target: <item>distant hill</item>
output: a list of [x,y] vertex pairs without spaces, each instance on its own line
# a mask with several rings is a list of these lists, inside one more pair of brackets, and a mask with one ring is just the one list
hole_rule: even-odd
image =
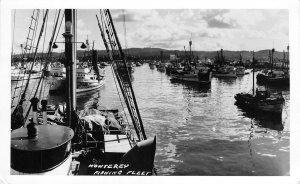
[[[132,56],[147,57],[155,57],[159,58],[162,50],[164,58],[169,58],[170,54],[175,54],[175,51],[179,57],[184,57],[185,53],[184,51],[173,50],[169,50],[158,48],[130,48],[128,49],[124,49],[124,53],[127,53]],[[252,57],[252,51],[231,51],[225,50],[223,51],[225,58],[230,59],[238,59],[240,55],[241,52],[243,59],[244,60],[253,58]],[[217,54],[216,55],[216,51],[192,51],[194,57],[198,56],[200,58],[215,58]],[[258,59],[267,59],[269,54],[269,50],[261,50],[256,52],[255,53],[255,57]],[[281,52],[275,51],[274,56],[274,58],[282,59],[283,57],[283,52]],[[98,54],[100,57],[107,56],[107,54],[105,50],[98,50]],[[82,57],[86,51],[80,50],[79,49],[77,53],[78,57]],[[53,55],[54,57],[58,57],[64,53],[58,53],[54,52]],[[37,57],[41,56],[41,53],[38,53]],[[189,55],[189,53],[187,50],[187,54]]]

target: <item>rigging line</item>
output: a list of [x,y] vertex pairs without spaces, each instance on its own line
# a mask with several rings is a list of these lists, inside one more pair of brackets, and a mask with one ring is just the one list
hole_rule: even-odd
[[[142,121],[141,116],[139,112],[138,107],[135,96],[131,82],[131,78],[129,74],[128,68],[126,67],[127,75],[129,78],[130,79],[128,83],[129,85],[129,92],[131,95],[133,102],[133,103],[135,110],[134,112],[137,114],[138,118],[139,126],[144,140],[148,139],[147,138],[145,133],[144,128]],[[113,34],[115,38],[118,50],[119,50],[121,56],[122,62],[123,60],[123,65],[126,66],[126,62],[124,55],[122,51],[122,48],[117,36],[116,31],[114,27],[114,26],[111,15],[109,10],[107,10],[108,17],[111,24],[111,29],[113,30]]]
[[[37,17],[35,22],[34,23],[35,25],[34,26],[36,30],[33,32],[33,38],[31,43],[30,48],[34,48],[31,46],[33,46],[35,42],[36,36],[37,30],[36,32],[37,28],[37,27],[39,19],[40,10],[38,8],[37,11]],[[30,49],[28,56],[32,56],[33,54],[33,49]]]
[[[47,16],[46,21],[45,32],[44,36],[43,45],[41,58],[43,58],[44,54],[45,38],[46,38],[47,30],[48,17]],[[43,16],[44,14],[44,9],[43,11]],[[41,64],[41,66],[42,66],[42,65]]]
[[[115,42],[114,37],[112,38],[111,37],[109,34],[110,33],[112,33],[111,27],[108,25],[109,21],[109,19],[104,15],[103,14],[106,14],[103,12],[102,11],[103,21],[105,26],[106,31],[109,31],[107,32],[106,32],[108,37],[112,52],[112,55],[118,55],[120,58],[120,54],[115,45],[114,47],[113,44],[114,42],[116,45],[116,40]],[[116,62],[117,65],[120,65],[118,64],[120,63]],[[112,40],[110,39],[114,39]]]
[[[46,17],[48,16],[48,10],[47,8],[45,15],[43,19],[43,22],[40,32],[37,43],[34,55],[33,62],[33,64],[36,60],[36,57],[37,53],[40,40],[42,36],[44,30]],[[21,101],[25,100],[26,91],[27,91],[29,84],[31,75],[31,71],[28,76],[27,82],[24,90],[20,100]],[[30,71],[31,69],[32,71],[33,66],[32,64]]]
[[[52,43],[55,35],[56,29],[57,31],[57,26],[59,18],[59,16],[58,16],[53,30],[51,38],[49,44],[48,49],[48,53],[46,59],[46,61],[44,65],[44,69],[46,68],[50,61],[49,57],[50,59],[50,56],[52,47]],[[25,123],[27,119],[31,108],[32,107],[31,103],[25,117]],[[38,86],[38,88],[44,76],[43,74],[44,74],[43,72],[39,81]],[[37,90],[34,95],[35,97],[37,93]],[[48,12],[48,9],[47,10]]]
[[125,47],[126,51],[126,55],[124,55],[128,57],[128,53],[129,53],[128,49],[127,45],[128,47],[127,42],[127,37],[126,22],[125,15],[125,11],[126,10],[122,9],[123,17],[123,22],[124,36]]
[[[37,97],[36,96],[36,92],[34,96],[32,96],[32,95],[35,90],[38,91],[39,89],[40,80],[43,80],[42,62],[42,57],[38,60],[40,61],[40,66],[39,71],[42,71],[41,76],[40,74],[40,79],[34,80],[34,84],[29,96],[29,98]],[[45,24],[45,29],[44,27],[45,32],[44,36],[43,47],[42,55],[43,55],[45,41],[45,37],[47,32],[47,24],[48,16],[45,17],[44,11],[43,9],[43,14],[44,20],[43,24]],[[25,107],[26,110],[29,104],[28,102]],[[36,64],[35,63],[35,61],[33,61],[32,65]],[[40,39],[39,37],[38,39]],[[42,27],[41,28],[42,30]],[[41,35],[40,36],[41,38]],[[31,69],[32,71],[32,68]]]
[[[20,88],[20,92],[17,99],[17,105],[19,102],[22,91],[22,89],[24,85],[25,77],[27,68],[25,68],[23,75],[23,77]],[[25,48],[27,48],[28,40],[28,39],[30,35],[30,31],[31,33],[30,29],[32,25],[32,23],[35,13],[38,10],[34,9],[31,17],[32,18],[31,21],[27,37],[26,42]],[[24,49],[22,55],[22,62],[24,66],[25,62],[24,57],[26,53],[26,49]],[[15,97],[15,95],[16,90],[18,87],[19,82],[17,82],[15,86],[15,90],[13,94],[13,97]],[[21,73],[20,71],[17,77],[19,79],[21,75]],[[34,26],[33,31],[36,31],[36,27],[35,28]],[[15,98],[12,101],[12,106],[13,104]],[[39,16],[34,17],[37,19],[38,17]]]
[[13,51],[14,49],[13,48],[14,42],[15,28],[15,20],[16,14],[16,10],[14,10],[14,20],[13,29],[13,33],[12,46],[12,51],[11,55],[13,55]]
[[[136,130],[137,135],[139,140],[140,140],[142,136],[145,140],[146,139],[144,135],[145,135],[141,124],[139,120],[135,115],[139,116],[136,108],[136,104],[132,104],[130,100],[129,101],[129,96],[133,98],[134,98],[132,91],[125,86],[125,83],[130,85],[131,85],[130,81],[128,81],[129,75],[128,69],[126,65],[126,63],[124,59],[124,55],[120,46],[120,43],[118,42],[116,33],[113,26],[113,23],[110,16],[109,11],[110,10],[106,10],[106,16],[107,14],[109,15],[105,17],[106,19],[106,23],[108,24],[108,28],[111,28],[108,31],[106,26],[106,31],[109,41],[111,48],[116,51],[115,54],[118,54],[119,58],[120,56],[122,60],[121,62],[123,63],[118,62],[114,62],[116,66],[114,68],[117,72],[117,76],[118,82],[122,91],[125,101],[129,109],[129,112],[133,122],[132,122]],[[126,76],[121,75],[121,76],[126,77],[126,83],[123,78],[120,77],[119,72],[120,68],[118,70],[118,67],[124,67],[127,74]],[[134,110],[130,108],[134,108],[136,110]],[[141,131],[143,135],[140,135]],[[118,43],[118,47],[116,46]],[[112,38],[110,37],[115,36]]]
[[[103,30],[102,27],[104,28],[104,21],[103,17],[102,10],[100,10],[101,20],[101,22],[102,26],[101,26],[98,18],[96,14],[96,16],[98,21],[98,25],[100,30],[103,41],[107,52],[108,56],[113,63],[112,62],[111,68],[112,66],[112,73],[115,81],[115,77],[118,77],[113,75],[117,75],[117,73],[114,73],[114,70],[116,70],[113,65],[118,63],[114,62],[113,62],[112,53],[110,52],[108,43],[107,43],[105,35]],[[129,124],[129,122],[127,117],[126,112],[124,108],[123,105],[122,101],[121,99],[121,104],[123,109],[124,109],[124,113],[127,121],[128,126]],[[119,85],[121,85],[119,78],[118,81]],[[124,97],[124,93],[122,89],[121,90]],[[137,135],[139,139],[139,135],[137,130]],[[118,93],[119,94],[118,88],[116,86]],[[125,101],[127,105],[129,104],[127,103],[129,102]],[[134,123],[134,125],[136,129],[136,125]],[[110,39],[110,37],[107,38]],[[111,41],[110,44],[111,46]],[[115,83],[116,85],[116,82]],[[120,98],[120,95],[119,96]],[[128,110],[129,112],[129,109]],[[130,126],[129,127],[130,129]]]
[[125,116],[128,126],[129,126],[129,121],[125,112],[126,112],[121,98],[118,87],[116,81],[115,76],[114,76],[115,74],[112,64],[111,67],[112,71],[115,84],[118,94],[121,104],[122,107],[124,112]]
[[[29,71],[30,71],[28,77],[26,85],[24,91],[22,95],[21,100],[24,99],[25,99],[25,94],[26,92],[30,81],[31,73],[32,70],[35,62],[36,60],[37,52],[39,43],[43,33],[45,24],[45,20],[48,14],[48,10],[47,10],[45,15],[44,18],[42,26],[40,32],[39,37],[37,43],[37,44],[33,58],[33,61]],[[35,28],[36,30],[36,25]],[[36,16],[38,17],[38,15]],[[38,18],[36,19],[38,20]],[[35,30],[34,32],[36,32]]]
[[57,38],[58,37],[61,26],[64,19],[65,14],[64,13],[60,23],[57,33],[56,38],[55,36],[54,42],[56,42]]

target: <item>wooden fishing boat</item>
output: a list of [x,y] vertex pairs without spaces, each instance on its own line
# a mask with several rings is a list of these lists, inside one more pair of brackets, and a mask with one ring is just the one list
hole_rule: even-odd
[[[285,101],[281,93],[279,94],[270,94],[270,92],[266,90],[261,91],[257,89],[255,93],[254,90],[254,69],[253,72],[253,92],[252,94],[244,93],[239,93],[235,95],[236,103],[239,106],[241,106],[245,108],[274,113],[281,114],[282,112],[283,106]],[[254,55],[254,51],[253,54],[253,68],[255,62]]]
[[[76,61],[75,52],[73,52],[73,42],[76,43],[75,29],[76,25],[76,19],[73,19],[76,14],[76,10],[65,9],[65,24],[66,26],[64,35],[66,42],[65,52],[66,58],[66,67],[72,70],[66,70],[66,90],[67,98],[65,110],[57,109],[54,116],[63,116],[63,118],[57,118],[56,124],[49,122],[49,118],[56,118],[47,113],[47,100],[41,100],[42,108],[38,106],[39,99],[35,96],[30,100],[31,104],[28,111],[32,108],[32,118],[29,123],[25,120],[25,128],[21,127],[14,128],[11,133],[11,174],[32,174],[47,175],[51,174],[60,175],[152,175],[155,173],[154,166],[154,160],[156,148],[156,137],[147,139],[146,135],[133,90],[130,77],[123,52],[116,33],[109,10],[100,10],[101,17],[102,25],[107,25],[110,27],[103,27],[99,26],[104,43],[113,64],[113,70],[127,106],[132,121],[126,121],[118,110],[106,110],[86,109],[80,112],[77,111],[76,102],[76,79]],[[20,102],[16,111],[13,112],[12,117],[19,116],[23,114],[21,107],[26,93],[27,86],[24,91]],[[108,38],[117,42],[109,47],[103,34],[104,30],[108,32]],[[43,18],[42,33],[47,19],[48,9]],[[112,54],[111,49],[119,52],[117,56]],[[122,61],[112,60],[115,58],[120,58],[121,55]],[[39,110],[43,118],[38,118]],[[57,16],[57,22],[59,19],[60,10]],[[31,17],[36,20],[36,15]],[[70,37],[73,37],[72,42],[70,42]],[[53,42],[54,35],[50,41]],[[39,89],[39,82],[36,89]],[[51,52],[51,48],[47,51]]]
[[[288,66],[283,66],[281,70],[275,69],[273,68],[274,62],[274,55],[275,49],[273,48],[270,53],[269,55],[271,64],[271,70],[268,70],[262,73],[259,73],[257,76],[257,82],[261,84],[276,85],[289,85],[290,79],[289,71]],[[289,45],[287,48],[288,52],[287,55],[288,55],[286,60],[285,56],[285,52],[284,55],[284,59],[283,59],[285,63],[289,63]]]
[[243,106],[252,109],[256,109],[262,111],[277,113],[282,113],[283,106],[284,102],[284,99],[281,94],[275,95],[273,93],[272,97],[269,93],[268,95],[268,91],[257,91],[255,95],[250,94],[240,93],[235,95],[235,98],[237,102],[237,105]]
[[[76,92],[78,93],[82,93],[94,90],[96,90],[102,87],[105,83],[105,69],[103,68],[98,67],[98,65],[94,64],[94,66],[90,66],[85,62],[80,62],[82,63],[77,63],[76,75],[77,79],[77,87]],[[65,71],[65,66],[60,66],[62,67],[55,67],[54,73],[50,72],[53,73],[49,79],[48,79],[50,87],[49,88],[49,93],[52,94],[60,94],[65,92],[66,90],[65,86],[66,84],[66,77],[64,72],[62,71]],[[93,68],[97,67],[97,69],[96,70]],[[95,55],[98,52],[94,52]],[[50,69],[53,70],[53,68]]]
[[17,81],[28,80],[29,78],[32,79],[37,79],[41,77],[41,71],[32,70],[28,70],[25,68],[16,68],[11,70],[11,81]]
[[186,59],[185,61],[185,65],[183,69],[178,69],[172,72],[171,73],[170,75],[173,80],[178,80],[188,82],[194,82],[202,84],[207,84],[211,82],[212,75],[212,71],[209,68],[205,67],[200,67],[198,68],[194,66],[191,66],[191,47],[192,43],[191,41],[189,42],[190,46],[190,60]]
[[237,76],[241,76],[245,75],[245,69],[244,65],[242,61],[242,56],[240,53],[240,58],[239,62],[236,66],[236,74]]
[[221,55],[219,58],[219,52],[217,52],[217,58],[215,64],[215,69],[213,73],[213,76],[216,77],[225,77],[236,78],[236,68],[233,66],[225,62],[225,58],[223,54],[223,49],[221,49]]

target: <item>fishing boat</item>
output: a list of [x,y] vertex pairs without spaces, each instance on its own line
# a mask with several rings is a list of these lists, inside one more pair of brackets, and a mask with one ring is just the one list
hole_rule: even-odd
[[[94,61],[92,58],[92,66],[90,66],[88,62],[77,62],[77,68],[76,72],[77,82],[77,87],[76,92],[78,93],[82,93],[94,90],[96,90],[102,87],[105,83],[105,69],[100,67],[96,64],[97,58],[97,51],[90,51],[93,53]],[[49,88],[49,93],[52,94],[59,94],[65,92],[66,77],[64,73],[65,69],[66,68],[62,65],[54,67],[55,68],[51,67],[52,72],[52,76],[49,80],[50,87]]]
[[57,93],[61,92],[65,90],[66,80],[66,70],[65,65],[59,62],[55,62],[50,65],[49,70],[48,82],[49,86],[49,93],[54,94],[52,93]]
[[155,65],[156,61],[151,61],[153,62],[149,62],[149,65],[150,69],[154,69],[155,67]]
[[[267,90],[258,90],[257,88],[255,92],[254,88],[255,90],[254,79],[254,69],[253,71],[253,90],[252,88],[253,93],[252,94],[246,93],[239,93],[235,95],[236,103],[239,106],[250,109],[255,110],[267,112],[270,112],[276,114],[281,114],[283,109],[284,101],[285,101],[281,93],[277,94],[272,94]],[[254,53],[253,51],[253,53],[253,68],[255,64]]]
[[41,74],[41,71],[32,70],[28,70],[25,68],[13,68],[15,69],[11,69],[11,81],[17,81],[28,80],[30,76],[30,79],[36,79],[40,78]]
[[[25,87],[20,90],[19,94],[16,93],[16,87],[13,93],[12,99],[11,132],[11,158],[10,163],[12,175],[28,175],[32,174],[47,175],[67,175],[70,170],[70,165],[72,160],[71,155],[71,141],[74,135],[74,131],[69,127],[57,125],[53,126],[46,125],[38,125],[37,117],[38,115],[38,104],[39,100],[37,97],[37,93],[42,86],[43,82],[44,74],[43,72],[37,84],[32,98],[30,95],[31,101],[26,100],[26,93],[29,88],[29,83],[31,78],[29,74]],[[48,10],[45,11],[43,15],[43,22],[39,34],[38,34],[37,25],[39,14],[39,10],[34,10],[31,18],[32,20],[29,27],[29,35],[33,36],[26,39],[28,40],[33,40],[34,35],[38,35],[37,42],[35,48],[33,59],[33,63],[35,63],[37,59],[37,52],[48,14]],[[46,114],[46,107],[47,103],[46,99],[41,101],[43,114],[43,119],[47,119]],[[32,119],[28,118],[29,113],[32,108]],[[49,61],[50,56],[48,48],[47,60]],[[51,40],[53,41],[54,36],[52,35]],[[30,47],[28,50],[32,49],[34,47]],[[13,102],[17,99],[17,103]],[[27,105],[31,102],[30,106]]]
[[162,63],[162,62],[157,66],[157,70],[161,72],[165,72],[166,70],[165,63]]
[[244,65],[242,61],[242,56],[240,53],[240,60],[238,64],[236,66],[236,74],[237,76],[241,76],[245,75],[245,69]]
[[97,73],[93,68],[92,66],[88,66],[88,64],[86,63],[81,63],[83,64],[78,64],[78,66],[76,70],[77,80],[77,87],[76,91],[77,93],[81,93],[98,89],[104,85],[105,81],[105,76],[104,78],[105,72],[105,70],[100,68],[99,67]]
[[129,73],[133,73],[135,70],[135,66],[136,66],[134,62],[132,61],[128,61],[128,66],[127,64],[128,70],[131,72]]
[[[274,69],[274,54],[275,50],[274,47],[269,55],[271,64],[271,70],[268,70],[263,73],[259,73],[257,76],[257,82],[262,84],[275,85],[289,85],[290,79],[289,71],[288,67],[283,65],[282,69],[281,70],[277,69]],[[289,61],[289,57],[285,58],[285,53],[284,56],[284,63],[288,63]],[[289,46],[287,47],[288,51],[288,57],[289,55]]]
[[[31,174],[38,175],[155,175],[154,160],[156,148],[156,137],[151,138],[147,138],[137,104],[131,82],[123,51],[116,33],[109,10],[100,10],[101,22],[98,21],[99,28],[105,45],[112,62],[113,71],[126,102],[127,108],[131,118],[130,122],[125,119],[120,111],[115,109],[109,110],[85,109],[79,112],[76,106],[76,78],[76,53],[73,46],[76,41],[76,19],[72,19],[77,15],[76,10],[66,9],[64,14],[65,20],[65,32],[63,35],[65,39],[66,67],[72,70],[66,70],[66,90],[67,98],[65,111],[56,114],[65,117],[60,119],[60,123],[54,124],[48,122],[50,115],[47,110],[49,106],[47,100],[41,100],[41,109],[38,104],[39,100],[35,94],[31,99],[28,113],[32,108],[32,119],[22,127],[13,128],[11,135],[11,174],[24,175],[29,175]],[[12,115],[12,124],[16,120],[15,115],[22,116],[22,104],[26,94],[26,87],[18,106]],[[43,24],[40,32],[42,33],[47,19],[48,9],[43,16]],[[110,33],[106,36],[111,40],[115,40],[116,44],[106,42],[104,31]],[[111,49],[119,52],[112,55]],[[59,21],[60,13],[58,13],[56,21]],[[40,88],[40,83],[37,84],[36,91]],[[121,55],[122,61],[113,59],[120,58]],[[36,15],[31,18],[37,19]],[[42,118],[37,118],[42,114]],[[53,33],[55,36],[56,29]],[[51,40],[53,42],[54,35]],[[47,51],[51,52],[51,48]]]
[[219,56],[219,52],[217,52],[216,66],[214,72],[213,71],[213,76],[218,77],[225,77],[236,78],[237,76],[236,72],[236,68],[228,63],[225,62],[225,58],[223,54],[223,49],[221,49],[220,58]]
[[175,80],[190,82],[196,82],[202,84],[209,84],[211,81],[212,76],[212,72],[211,70],[206,68],[207,67],[198,68],[194,66],[191,65],[191,57],[192,59],[191,49],[192,41],[189,41],[190,49],[190,58],[185,60],[186,61],[185,65],[183,69],[178,69],[170,74],[172,79]]

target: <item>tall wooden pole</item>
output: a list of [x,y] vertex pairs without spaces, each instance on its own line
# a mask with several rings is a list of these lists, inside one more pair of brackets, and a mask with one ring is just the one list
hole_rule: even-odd
[[76,109],[76,56],[76,46],[74,49],[72,44],[76,42],[76,36],[75,28],[77,28],[73,25],[76,25],[74,21],[75,11],[76,10],[66,9],[65,12],[65,32],[63,35],[65,38],[65,45],[66,67],[66,80],[67,84],[66,103],[66,114],[67,122],[68,126],[73,127],[72,122],[72,114]]

